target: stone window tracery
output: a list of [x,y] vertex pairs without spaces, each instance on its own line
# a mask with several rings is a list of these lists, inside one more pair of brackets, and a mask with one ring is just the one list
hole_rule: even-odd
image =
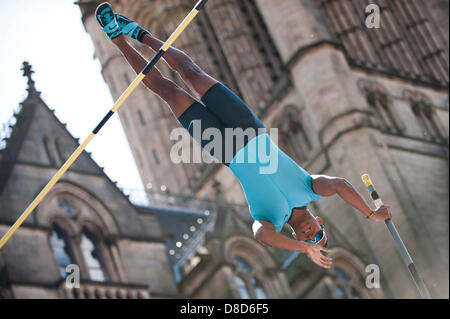
[[267,299],[267,295],[263,288],[259,279],[255,275],[252,266],[242,257],[237,256],[232,260],[236,267],[235,272],[235,283],[238,290],[239,294],[242,299],[250,299],[254,298],[261,299]]
[[394,106],[388,91],[381,85],[373,81],[362,79],[358,83],[359,87],[367,102],[367,104],[373,113],[376,119],[376,125],[380,127],[383,131],[395,133],[402,133],[404,130],[404,126]]
[[57,261],[59,271],[62,278],[67,278],[66,266],[74,263],[70,246],[69,239],[66,233],[59,227],[55,224],[53,225],[52,234],[50,238],[50,243]]
[[101,254],[99,246],[96,238],[88,231],[84,228],[81,238],[81,248],[86,266],[89,274],[90,279],[94,281],[98,281],[102,282],[107,280],[107,277],[104,268]]
[[437,114],[430,99],[426,96],[422,94],[409,91],[405,91],[406,98],[408,99],[413,113],[421,129],[421,135],[425,138],[430,139],[437,142],[444,142],[447,137],[442,127]]
[[325,283],[329,293],[329,298],[342,299],[366,299],[383,298],[383,292],[381,288],[367,288],[365,281],[368,274],[366,271],[366,266],[355,256],[344,249],[339,247],[333,249],[332,253],[328,255],[333,258],[333,268],[328,273],[325,278]]
[[81,279],[100,282],[109,281],[121,281],[121,265],[114,252],[114,242],[108,241],[108,236],[117,232],[117,227],[114,221],[103,205],[83,190],[74,185],[64,182],[57,183],[38,208],[37,217],[39,224],[50,229],[48,237],[50,246],[55,256],[55,261],[62,279],[67,276],[66,265],[75,264],[80,268]]

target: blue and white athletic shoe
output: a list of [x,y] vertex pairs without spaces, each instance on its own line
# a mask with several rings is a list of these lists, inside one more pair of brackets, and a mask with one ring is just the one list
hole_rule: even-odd
[[128,18],[122,15],[118,14],[115,15],[115,16],[121,30],[122,30],[122,34],[127,35],[132,38],[141,42],[142,42],[143,37],[147,34],[151,34],[150,33],[141,27],[135,22]]
[[111,5],[105,1],[97,7],[96,12],[96,17],[103,30],[111,40],[119,36],[122,32],[120,27],[118,23]]

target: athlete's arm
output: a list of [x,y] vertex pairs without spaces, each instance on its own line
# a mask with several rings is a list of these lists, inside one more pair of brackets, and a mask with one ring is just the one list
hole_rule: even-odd
[[321,252],[331,252],[331,251],[321,246],[293,240],[280,234],[275,231],[275,227],[272,223],[263,221],[255,221],[253,225],[253,231],[255,239],[266,245],[276,248],[304,253],[315,263],[319,266],[327,269],[331,268],[332,263],[332,259],[321,254]]
[[372,220],[377,221],[384,221],[388,219],[392,219],[392,217],[389,206],[382,206],[373,212],[372,210],[358,191],[346,180],[342,178],[325,176],[323,175],[316,175],[312,177],[312,183],[314,192],[319,195],[325,197],[332,196],[337,194],[347,203],[361,212],[364,216],[368,217],[372,214]]

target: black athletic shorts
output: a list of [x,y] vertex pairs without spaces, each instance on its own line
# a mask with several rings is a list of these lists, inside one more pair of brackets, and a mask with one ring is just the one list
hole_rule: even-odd
[[[214,128],[216,132],[220,132],[222,150],[221,154],[217,154],[216,149],[208,150],[212,156],[225,165],[229,165],[238,151],[244,147],[256,136],[265,133],[265,127],[258,117],[252,112],[248,105],[229,89],[221,83],[215,83],[204,95],[200,100],[204,103],[194,102],[178,119],[182,125],[203,148],[212,142],[211,131],[207,129]],[[198,127],[200,134],[194,132],[194,127]]]

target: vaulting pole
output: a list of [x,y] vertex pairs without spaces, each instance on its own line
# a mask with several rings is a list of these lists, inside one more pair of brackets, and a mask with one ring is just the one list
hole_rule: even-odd
[[193,9],[177,28],[147,65],[120,97],[112,108],[89,136],[75,151],[66,162],[33,201],[3,237],[0,241],[0,249],[6,244],[8,240],[40,203],[59,180],[62,176],[71,166],[81,154],[96,135],[112,116],[117,111],[136,88],[155,65],[168,50],[187,27],[194,19],[200,11],[206,4],[208,0],[200,0]]
[[[385,222],[395,242],[404,262],[408,269],[411,275],[422,298],[427,299],[432,299],[432,298],[423,280],[419,274],[415,265],[409,253],[392,220],[386,220]],[[383,203],[372,182],[369,175],[365,174],[361,177],[368,190],[377,208],[383,205]]]

